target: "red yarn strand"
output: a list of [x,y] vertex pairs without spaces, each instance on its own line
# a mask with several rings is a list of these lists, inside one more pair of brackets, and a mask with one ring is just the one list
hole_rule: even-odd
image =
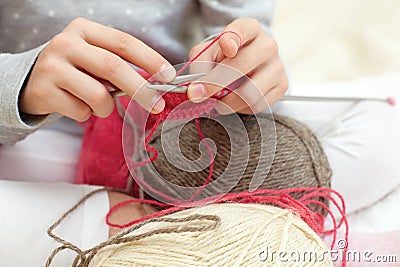
[[197,132],[200,138],[201,142],[202,142],[205,144],[210,160],[209,169],[209,173],[207,178],[203,185],[201,186],[189,200],[190,201],[194,200],[209,183],[211,182],[213,173],[214,165],[214,160],[212,151],[205,138],[201,130],[200,126],[200,122],[199,118],[196,118],[195,121]]
[[228,33],[232,33],[236,35],[240,40],[239,50],[241,48],[242,44],[242,39],[239,34],[233,31],[224,31],[214,38],[212,42],[211,42],[205,47],[195,56],[188,61],[177,73],[178,76],[196,60],[213,45],[224,35]]
[[[195,200],[207,184],[211,183],[214,167],[214,161],[212,151],[205,139],[200,127],[200,122],[199,118],[195,118],[196,128],[201,142],[203,142],[210,157],[209,174],[205,182],[188,201],[181,201],[181,203],[190,205],[192,207],[200,206],[212,203],[254,203],[275,205],[282,208],[291,210],[295,214],[299,216],[318,234],[322,235],[333,234],[331,248],[332,250],[337,238],[337,233],[344,223],[345,231],[345,240],[348,241],[348,223],[346,217],[346,209],[343,197],[335,190],[328,188],[292,188],[279,190],[259,189],[252,192],[248,192],[230,193],[208,197],[200,200]],[[133,199],[116,204],[111,208],[106,217],[106,223],[110,226],[120,228],[125,228],[149,219],[162,216],[176,212],[188,208],[186,207],[163,203],[155,200],[141,199]],[[166,209],[123,224],[116,224],[111,222],[111,216],[120,208],[135,202],[139,202],[153,205]],[[146,151],[153,154],[150,158],[144,161],[132,164],[133,168],[142,166],[157,159],[158,155],[158,151],[154,148],[149,146],[149,142],[158,127],[167,117],[169,110],[164,110],[157,118],[150,130],[144,141],[144,147]],[[196,55],[187,62],[177,73],[178,76],[222,37],[225,33],[235,33],[240,39],[240,48],[242,45],[242,41],[240,37],[236,32],[230,31],[225,31],[220,34]],[[166,200],[175,202],[180,201],[155,189],[134,173],[131,172],[135,179],[141,184]],[[323,215],[310,209],[309,205],[317,205],[327,212],[333,224],[332,229],[324,229],[325,219]],[[322,197],[329,200],[338,211],[341,217],[338,223],[330,208],[324,203],[317,199]],[[297,200],[289,194],[301,192],[305,194]],[[346,261],[342,261],[342,266],[346,265]],[[230,88],[225,88],[230,92]],[[183,85],[189,85],[188,82]],[[224,96],[218,96],[218,99]]]
[[[221,203],[238,203],[249,204],[253,203],[277,205],[281,208],[288,209],[303,219],[317,234],[322,235],[333,234],[331,248],[332,250],[337,238],[337,233],[341,226],[343,220],[345,228],[345,235],[344,239],[348,242],[348,224],[345,212],[345,203],[343,197],[335,190],[328,188],[314,188],[292,188],[279,190],[261,189],[251,192],[228,193],[223,195],[218,195],[192,202],[193,207],[201,206],[210,203],[216,204]],[[186,207],[175,206],[154,200],[140,199],[134,199],[119,203],[111,208],[106,217],[106,223],[110,226],[120,228],[125,228],[146,220],[162,216],[186,209]],[[115,224],[110,221],[111,215],[122,207],[134,202],[139,202],[151,204],[166,209],[123,224]],[[328,214],[330,219],[332,220],[333,228],[328,230],[324,230],[325,219],[320,213],[312,211],[309,207],[310,204],[318,205],[324,209]],[[330,208],[319,200],[313,199],[315,197],[323,197],[329,199],[341,216],[338,224]],[[288,194],[302,192],[306,193],[303,197],[296,199]],[[331,195],[331,194],[338,198],[339,203]],[[346,265],[346,261],[342,261],[342,266]],[[344,248],[345,254],[348,248]]]

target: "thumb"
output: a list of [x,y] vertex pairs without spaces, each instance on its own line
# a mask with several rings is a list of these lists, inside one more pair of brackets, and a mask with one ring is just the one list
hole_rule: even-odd
[[223,54],[227,57],[230,58],[235,57],[239,50],[241,45],[241,39],[237,33],[232,31],[227,31],[222,34],[222,35],[219,40],[219,45]]

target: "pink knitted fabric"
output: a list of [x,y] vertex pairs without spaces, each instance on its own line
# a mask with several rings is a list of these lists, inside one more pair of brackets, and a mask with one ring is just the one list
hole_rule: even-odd
[[[96,185],[108,186],[126,189],[129,176],[129,170],[126,164],[123,152],[122,141],[123,118],[118,113],[115,108],[113,112],[109,117],[104,119],[93,116],[84,124],[84,134],[78,167],[77,183]],[[203,114],[210,113],[216,103],[216,99],[210,99],[199,104],[195,104],[189,101],[186,94],[171,93],[167,93],[163,95],[166,105],[164,111],[159,114],[150,114],[146,123],[146,129],[153,133],[153,128],[157,128],[159,123],[163,122],[166,118],[173,120],[187,118],[195,118]],[[127,109],[130,99],[125,97],[115,100],[120,102]],[[128,110],[128,112],[137,114],[137,112]]]
[[123,121],[115,108],[111,115],[105,119],[93,116],[84,124],[84,133],[78,166],[78,172],[76,182],[81,183],[95,185],[110,186],[125,189],[127,185],[127,179],[129,172],[126,166],[122,148],[122,131]]

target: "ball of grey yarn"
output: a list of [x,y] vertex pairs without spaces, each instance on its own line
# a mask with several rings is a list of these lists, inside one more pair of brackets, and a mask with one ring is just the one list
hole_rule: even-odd
[[[268,189],[282,189],[304,187],[330,187],[332,173],[326,156],[318,139],[307,126],[291,118],[275,114],[271,115],[266,114],[257,117],[250,115],[241,115],[240,118],[246,128],[250,149],[249,155],[230,157],[231,141],[225,128],[213,119],[200,118],[200,127],[204,136],[213,140],[217,148],[212,179],[217,180],[225,170],[230,161],[235,161],[233,165],[247,162],[244,173],[239,173],[240,177],[233,177],[239,180],[230,192],[239,192],[248,191],[251,180],[259,163],[263,160],[260,156],[260,149],[266,146],[271,146],[272,139],[275,143],[275,151],[271,166],[263,167],[256,173],[264,178],[259,188]],[[169,146],[169,141],[161,144],[160,131],[150,140],[150,145],[156,148],[159,153],[157,159],[152,163],[157,172],[165,179],[174,184],[186,187],[197,187],[203,185],[209,173],[209,168],[194,172],[183,171],[172,164],[166,158],[164,150],[178,148]],[[200,139],[194,121],[190,121],[182,129],[179,135],[179,148],[182,154],[189,159],[194,160],[200,157],[199,145]],[[275,136],[270,136],[266,138],[261,138],[261,133],[272,121],[275,125]],[[326,214],[321,207],[315,206],[311,208],[324,214]],[[163,132],[164,137],[167,141],[169,132]],[[297,193],[292,195],[299,198],[303,193]],[[328,204],[327,199],[318,199],[326,204]],[[234,141],[240,142],[240,139]]]

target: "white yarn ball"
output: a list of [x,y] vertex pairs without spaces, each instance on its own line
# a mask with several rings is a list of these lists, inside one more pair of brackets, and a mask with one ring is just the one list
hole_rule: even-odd
[[[151,266],[222,266],[333,266],[330,256],[329,250],[318,235],[300,218],[290,211],[272,206],[257,204],[224,203],[210,205],[188,209],[165,216],[172,218],[179,218],[194,214],[217,215],[221,220],[217,228],[203,231],[160,234],[154,235],[132,242],[105,247],[98,252],[90,264],[91,267]],[[174,226],[200,226],[213,223],[204,219],[182,223],[156,222],[149,223],[127,235],[135,235],[162,228]]]

